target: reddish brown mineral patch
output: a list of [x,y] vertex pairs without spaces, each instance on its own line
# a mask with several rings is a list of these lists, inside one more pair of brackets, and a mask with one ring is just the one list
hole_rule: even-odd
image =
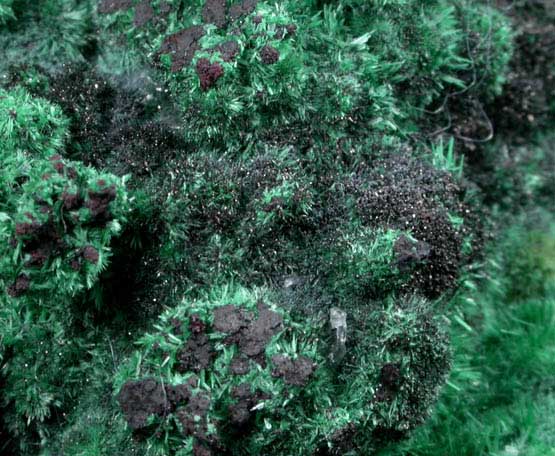
[[229,334],[225,341],[227,344],[237,344],[240,352],[264,367],[265,363],[265,349],[271,338],[283,330],[283,320],[282,316],[271,310],[268,306],[261,302],[258,303],[258,316],[255,320],[252,314],[232,305],[222,306],[214,311],[214,320],[213,327],[217,331]]
[[97,221],[107,221],[111,219],[109,208],[110,203],[116,199],[116,189],[113,184],[111,187],[96,191],[89,190],[88,194],[89,198],[84,205],[90,210],[94,220]]
[[248,326],[249,322],[252,318],[252,314],[245,311],[245,310],[232,305],[225,305],[214,310],[214,317],[213,328],[217,331],[230,334],[234,334],[238,332],[242,329]]
[[128,423],[129,427],[135,430],[146,427],[148,416],[155,415],[162,417],[171,411],[171,406],[163,386],[154,379],[145,379],[137,381],[129,381],[124,384],[117,397],[117,399]]
[[297,26],[294,24],[288,24],[284,26],[283,25],[279,26],[276,27],[275,38],[279,39],[277,40],[282,40],[283,38],[291,36],[295,34],[297,30]]
[[20,237],[27,236],[31,236],[37,234],[41,228],[41,224],[35,221],[27,224],[27,222],[16,223],[15,230],[15,234]]
[[315,364],[310,358],[303,356],[293,359],[291,357],[284,355],[274,355],[271,360],[274,367],[272,373],[274,377],[282,378],[286,384],[293,386],[304,386],[315,369]]
[[8,295],[12,297],[19,297],[26,293],[30,286],[30,277],[25,274],[20,274],[12,285],[8,286],[7,291]]
[[232,61],[238,54],[240,50],[239,45],[235,40],[231,40],[223,43],[213,48],[214,51],[220,52],[223,61],[228,62]]
[[77,271],[81,270],[83,264],[83,259],[92,264],[97,264],[99,259],[99,253],[97,249],[92,246],[87,246],[76,251],[73,257],[69,262],[70,266],[73,270]]
[[167,37],[162,44],[159,53],[162,54],[170,54],[172,57],[172,62],[171,71],[176,72],[180,70],[185,66],[191,63],[195,53],[199,48],[199,40],[205,33],[202,26],[192,26],[192,27],[182,30]]
[[236,355],[232,360],[230,366],[230,370],[232,374],[237,375],[246,375],[249,371],[249,359],[245,357],[240,355]]
[[235,21],[240,19],[252,13],[256,8],[258,0],[243,0],[242,2],[232,5],[229,9],[229,17],[230,21]]
[[207,413],[210,408],[211,399],[209,395],[205,393],[199,393],[190,397],[188,403],[177,411],[177,415],[182,427],[182,431],[184,435],[189,436],[189,435],[202,438],[205,436],[207,429]]
[[70,267],[75,271],[80,271],[82,265],[82,261],[80,256],[77,256],[71,260],[70,263]]
[[124,414],[128,424],[133,430],[137,430],[146,427],[148,417],[152,415],[163,417],[182,404],[190,400],[193,394],[192,391],[198,384],[198,379],[195,377],[191,377],[183,384],[174,386],[172,385],[163,385],[154,379],[149,378],[133,381],[131,380],[125,383],[118,394],[117,399]]
[[52,208],[47,204],[40,204],[39,209],[40,212],[44,214],[50,214],[52,210]]
[[252,409],[261,401],[268,398],[267,396],[259,391],[253,392],[249,383],[243,383],[232,388],[231,395],[235,402],[228,407],[229,417],[229,424],[233,427],[235,432],[244,432],[248,431],[249,425],[256,412],[257,411]]
[[42,266],[52,254],[59,253],[64,246],[64,243],[54,223],[51,221],[41,224],[35,221],[31,223],[20,223],[16,224],[16,236],[22,238],[23,253],[30,254],[31,258],[27,261],[27,266]]
[[193,443],[193,456],[214,456],[214,452],[203,444],[197,440]]
[[159,11],[161,15],[167,15],[171,10],[171,6],[168,2],[164,1],[162,1],[159,6]]
[[175,407],[185,403],[191,398],[192,394],[192,390],[197,387],[198,383],[198,378],[195,376],[189,378],[187,382],[184,384],[173,386],[170,385],[166,386],[166,391],[167,397],[170,403]]
[[89,262],[93,264],[97,264],[99,259],[99,252],[92,246],[86,246],[83,250],[83,258],[84,258]]
[[83,200],[78,193],[69,193],[64,191],[61,196],[61,201],[62,199],[64,210],[75,210],[80,208],[83,204]]
[[226,13],[226,0],[206,0],[205,4],[203,8],[202,15],[204,23],[209,24],[214,24],[219,28],[223,28],[227,24]]
[[33,266],[40,267],[44,265],[48,259],[50,255],[50,250],[46,247],[41,247],[43,248],[38,248],[30,253],[31,257],[26,264],[28,266]]
[[272,46],[270,45],[265,45],[260,51],[260,57],[262,62],[267,65],[275,64],[279,60],[280,54],[278,50]]
[[196,67],[196,71],[199,77],[200,84],[202,91],[207,91],[215,85],[217,81],[224,73],[223,67],[217,62],[211,63],[207,58],[202,58],[197,61]]
[[195,314],[192,314],[189,320],[189,330],[190,330],[192,334],[197,334],[204,333],[206,329],[206,325],[202,320],[199,315]]
[[181,372],[189,372],[187,371],[199,372],[204,369],[207,369],[211,364],[215,356],[212,346],[205,332],[205,327],[198,317],[193,316],[190,321],[191,335],[182,349],[178,352],[177,357],[179,362],[178,369]]
[[141,27],[148,23],[154,16],[154,10],[151,5],[149,0],[144,0],[135,7],[134,20],[134,27]]

